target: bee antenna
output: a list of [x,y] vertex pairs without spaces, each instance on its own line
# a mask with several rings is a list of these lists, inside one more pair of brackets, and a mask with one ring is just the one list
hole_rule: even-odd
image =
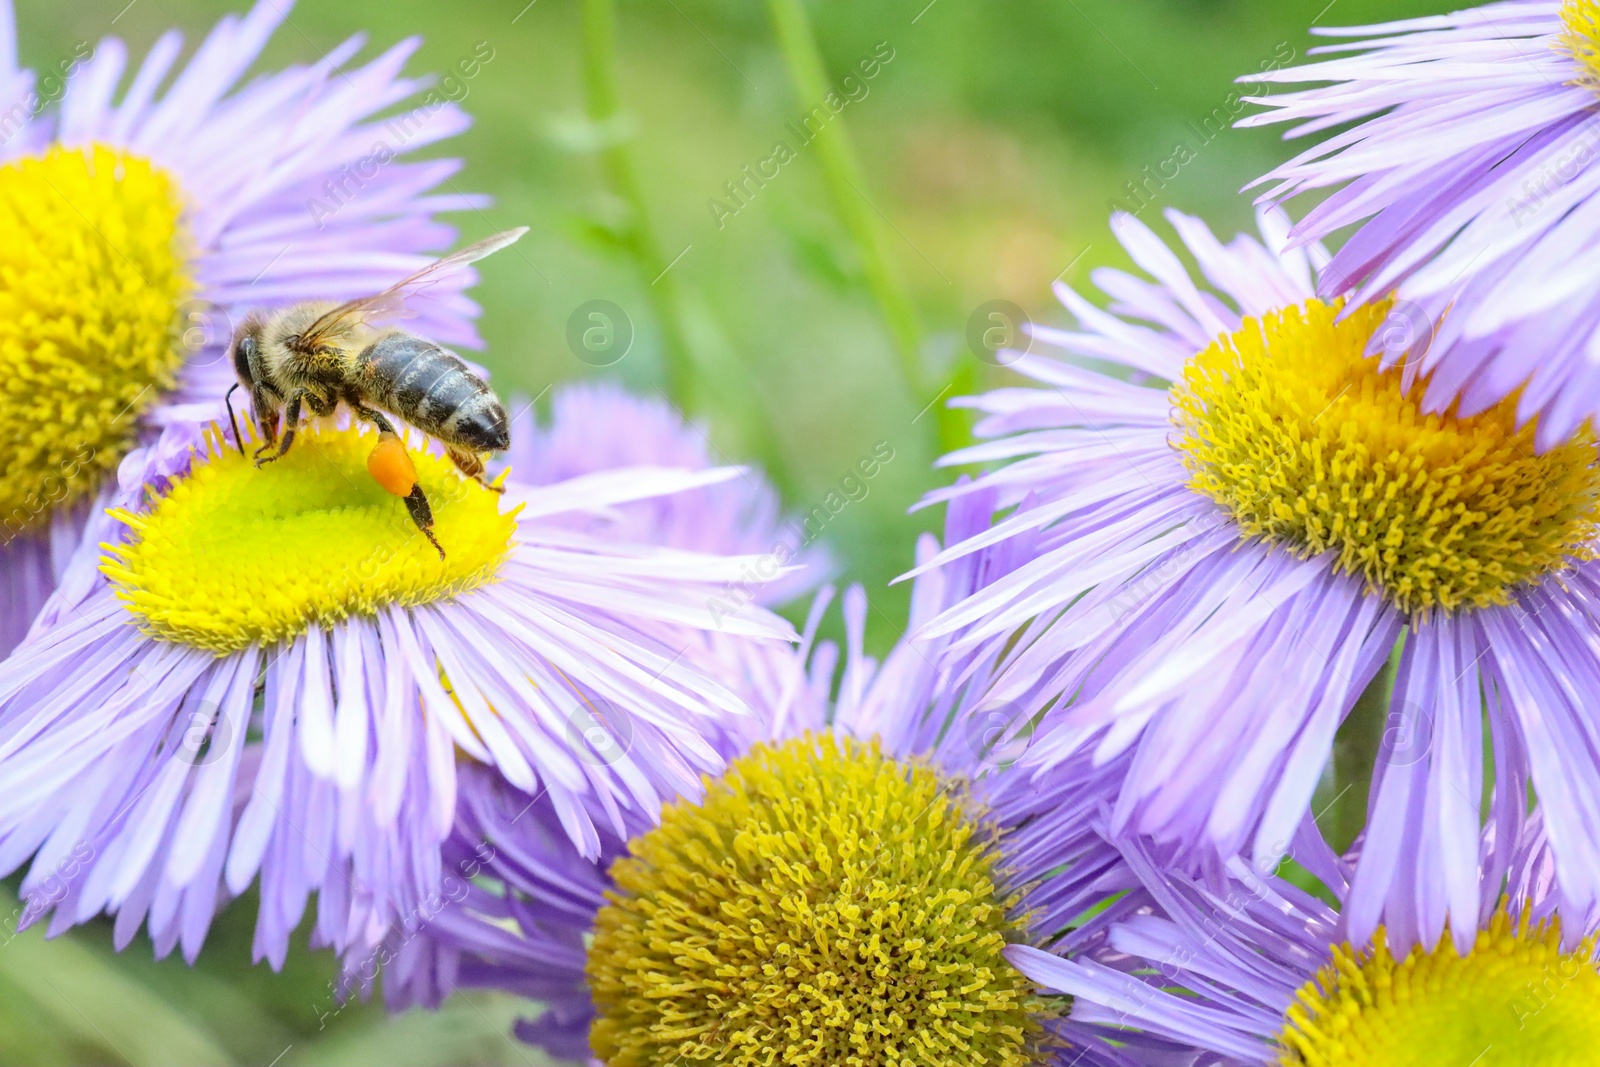
[[241,456],[245,455],[239,430],[231,404],[231,397],[234,391],[239,387],[239,382],[234,382],[225,395],[225,404],[234,438]]

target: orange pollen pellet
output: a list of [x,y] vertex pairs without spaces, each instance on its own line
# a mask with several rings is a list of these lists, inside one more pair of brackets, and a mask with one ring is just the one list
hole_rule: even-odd
[[372,477],[388,492],[399,497],[409,496],[417,481],[416,469],[403,443],[397,435],[390,433],[382,433],[367,460],[367,468]]

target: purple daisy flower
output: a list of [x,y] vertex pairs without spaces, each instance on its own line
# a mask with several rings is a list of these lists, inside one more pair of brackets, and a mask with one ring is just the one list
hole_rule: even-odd
[[[1116,851],[1086,828],[1111,776],[1080,761],[1044,785],[1006,770],[1030,740],[1031,724],[1004,706],[975,706],[987,675],[981,662],[940,669],[925,651],[902,641],[880,666],[860,651],[866,597],[852,588],[843,604],[849,649],[836,697],[830,697],[838,653],[810,641],[831,594],[815,600],[799,650],[734,648],[719,676],[749,697],[758,714],[721,738],[729,774],[608,840],[599,859],[582,858],[558,832],[548,802],[483,773],[463,785],[444,892],[376,952],[348,960],[348,979],[368,986],[381,967],[390,1006],[433,1005],[461,986],[505,989],[545,1005],[542,1016],[518,1025],[517,1035],[559,1057],[599,1063],[713,1059],[717,1063],[878,1061],[913,1048],[927,1064],[1131,1064],[1099,1029],[1060,1018],[1062,1005],[1039,999],[1001,957],[1007,943],[1041,943],[1106,891],[1101,874],[1120,863]],[[919,580],[912,611],[920,622],[1022,559],[1020,542]],[[947,536],[968,537],[988,525],[989,510],[979,493],[952,507]],[[635,994],[640,982],[678,992],[665,998]]]
[[[80,597],[94,581],[96,544],[110,533],[103,509],[137,500],[139,486],[118,487],[112,476],[132,449],[153,443],[161,427],[187,422],[194,439],[215,416],[233,375],[224,352],[243,309],[314,299],[340,300],[378,292],[454,243],[454,229],[436,220],[437,212],[480,207],[484,198],[437,191],[460,167],[455,159],[406,162],[404,156],[464,130],[467,116],[420,80],[400,76],[417,40],[395,46],[362,66],[347,66],[363,42],[354,37],[310,67],[291,67],[240,83],[292,5],[262,1],[247,16],[223,18],[184,65],[177,63],[183,40],[175,31],[162,36],[128,79],[127,49],[113,37],[73,55],[39,78],[17,68],[11,0],[0,0],[0,227],[8,236],[1,252],[0,384],[0,653],[21,639],[52,589],[63,587]],[[415,330],[442,343],[476,346],[476,306],[460,292],[473,276],[467,271],[442,281],[415,303]],[[412,108],[382,121],[375,117],[408,100]]]
[[[1600,1032],[1600,1016],[1593,1010],[1600,980],[1589,925],[1558,913],[1542,841],[1535,823],[1519,848],[1480,881],[1477,916],[1456,917],[1470,935],[1415,945],[1380,928],[1367,939],[1351,939],[1340,907],[1236,860],[1220,888],[1176,875],[1136,843],[1122,845],[1132,889],[1072,936],[1066,955],[1018,945],[1006,955],[1045,989],[1075,997],[1071,1018],[1082,1023],[1165,1039],[1194,1051],[1177,1061],[1131,1043],[1127,1053],[1137,1063],[1242,1067],[1300,1064],[1316,1067],[1416,1064],[1470,1064],[1480,1067],[1589,1063]],[[1347,897],[1349,868],[1313,833],[1301,841],[1304,856],[1341,906]],[[1472,952],[1457,952],[1462,939]]]
[[[1479,828],[1484,817],[1514,837],[1531,785],[1543,803],[1561,891],[1578,915],[1600,902],[1600,734],[1587,704],[1600,687],[1600,573],[1593,558],[1600,485],[1594,438],[1586,432],[1538,455],[1509,402],[1470,417],[1421,413],[1399,377],[1363,355],[1389,311],[1384,303],[1347,313],[1312,296],[1320,250],[1289,250],[1282,217],[1262,217],[1263,242],[1244,235],[1224,246],[1196,219],[1168,215],[1211,287],[1201,288],[1173,252],[1139,221],[1122,215],[1113,225],[1132,258],[1154,281],[1104,269],[1094,279],[1115,301],[1109,312],[1058,286],[1080,329],[1035,328],[1032,336],[1086,362],[1022,354],[1013,367],[1040,387],[1003,389],[963,402],[983,413],[977,444],[945,462],[1005,465],[934,500],[993,490],[1011,515],[922,565],[932,569],[1023,536],[1037,544],[1029,560],[921,629],[956,654],[1003,653],[990,696],[1046,713],[1027,762],[1045,768],[1089,752],[1097,763],[1129,760],[1110,826],[1118,834],[1148,835],[1185,868],[1212,872],[1241,850],[1271,867],[1304,821],[1340,725],[1388,661],[1397,672],[1374,774],[1364,859],[1345,912],[1358,941],[1386,920],[1429,942],[1450,922],[1467,944],[1478,907]],[[1484,779],[1485,727],[1495,777]]]
[[[502,476],[503,497],[459,476],[443,454],[412,442],[418,477],[432,502],[443,558],[417,532],[402,503],[367,476],[371,432],[325,421],[273,465],[259,470],[213,430],[202,451],[174,459],[186,438],[178,429],[130,459],[144,463],[135,480],[158,488],[141,508],[112,511],[123,536],[104,547],[103,578],[34,631],[0,669],[0,867],[9,872],[33,857],[22,888],[27,923],[53,912],[52,932],[104,912],[114,914],[119,947],[146,922],[160,955],[178,945],[193,959],[218,903],[261,881],[256,952],[278,966],[313,891],[318,895],[315,942],[342,948],[369,944],[440,888],[440,847],[453,822],[459,763],[483,765],[547,804],[551,826],[581,855],[599,856],[602,844],[724,764],[713,741],[749,710],[744,699],[693,666],[702,631],[715,631],[714,643],[793,639],[791,627],[755,605],[719,618],[707,605],[748,560],[645,545],[574,528],[567,518],[738,478],[738,470],[615,469],[538,487]],[[604,722],[627,729],[626,752],[595,733],[599,708],[615,709]]]
[[[620,539],[698,551],[763,558],[766,562],[746,583],[755,602],[776,606],[813,590],[836,568],[823,546],[807,546],[802,523],[784,516],[777,491],[759,471],[745,470],[740,478],[697,490],[630,504],[604,516],[588,516],[583,519],[592,529],[602,525]],[[531,484],[548,484],[607,469],[643,465],[699,470],[726,464],[725,458],[713,463],[714,448],[704,427],[689,422],[666,400],[632,395],[612,383],[585,382],[566,385],[555,390],[549,429],[540,428],[528,407],[513,421],[512,446],[505,457],[520,478]]]
[[1345,40],[1317,51],[1332,58],[1250,77],[1278,84],[1329,83],[1303,90],[1252,99],[1271,110],[1242,120],[1245,126],[1294,121],[1293,137],[1349,126],[1261,179],[1273,183],[1263,199],[1280,203],[1304,191],[1337,188],[1293,229],[1297,241],[1313,240],[1366,220],[1335,256],[1319,287],[1327,299],[1354,287],[1359,301],[1381,300],[1398,291],[1397,319],[1382,349],[1386,365],[1405,360],[1409,374],[1428,378],[1423,411],[1477,414],[1516,394],[1519,420],[1540,416],[1538,447],[1551,447],[1600,414],[1600,293],[1594,285],[1596,230],[1600,223],[1600,169],[1591,165],[1600,151],[1600,2],[1522,2],[1518,0],[1390,24],[1313,32]]

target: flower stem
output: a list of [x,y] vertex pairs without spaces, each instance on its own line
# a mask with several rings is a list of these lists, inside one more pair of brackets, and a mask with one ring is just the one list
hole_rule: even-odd
[[628,207],[628,217],[617,236],[637,267],[661,331],[665,390],[673,403],[686,412],[694,412],[696,401],[693,364],[679,290],[654,232],[626,135],[619,129],[621,112],[616,63],[616,21],[615,0],[583,0],[584,70],[588,118],[605,133],[601,159],[613,191]]
[[1365,827],[1372,777],[1388,730],[1391,701],[1402,644],[1397,643],[1395,650],[1358,699],[1336,736],[1333,751],[1333,797],[1324,823],[1327,839],[1338,851],[1348,850]]
[[[885,234],[865,193],[865,183],[842,115],[835,115],[812,137],[821,169],[836,212],[860,253],[867,285],[891,334],[904,380],[914,396],[928,401],[941,387],[929,385],[922,363],[919,326],[914,306],[888,252]],[[768,7],[793,85],[802,105],[820,105],[831,92],[823,60],[801,0],[768,0]],[[940,407],[941,428],[945,422],[945,408]]]

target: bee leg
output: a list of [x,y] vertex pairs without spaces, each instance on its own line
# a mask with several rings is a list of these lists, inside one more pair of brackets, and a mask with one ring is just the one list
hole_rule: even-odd
[[420,484],[414,485],[409,495],[404,498],[408,510],[415,525],[438,551],[441,560],[445,558],[445,552],[433,533],[432,528],[434,523],[431,508]]
[[463,475],[474,480],[483,487],[497,493],[504,493],[504,487],[491,484],[484,475],[484,465],[478,454],[448,446],[447,450],[450,458]]
[[288,402],[284,415],[284,433],[276,449],[271,455],[262,455],[270,445],[265,446],[256,452],[254,466],[258,467],[282,457],[290,448],[294,439],[297,424],[300,418],[302,405],[302,394],[295,394]]
[[277,422],[279,414],[279,406],[265,390],[259,386],[253,386],[251,390],[251,404],[257,428],[263,442],[262,446],[254,451],[257,458],[265,451],[276,446],[277,440]]
[[235,443],[241,457],[245,455],[244,449],[237,421],[231,403],[231,397],[233,393],[239,386],[237,382],[230,386],[225,396],[225,405]]
[[381,433],[398,435],[393,425],[383,413],[362,403],[355,396],[347,394],[345,400],[358,416],[370,422],[378,428]]
[[[445,559],[445,552],[432,531],[434,523],[430,505],[420,484],[415,484],[408,495],[403,498],[413,522],[439,553],[441,559]],[[374,424],[383,433],[398,436],[393,424],[382,412],[364,405],[353,396],[346,395],[345,400],[358,416]]]

